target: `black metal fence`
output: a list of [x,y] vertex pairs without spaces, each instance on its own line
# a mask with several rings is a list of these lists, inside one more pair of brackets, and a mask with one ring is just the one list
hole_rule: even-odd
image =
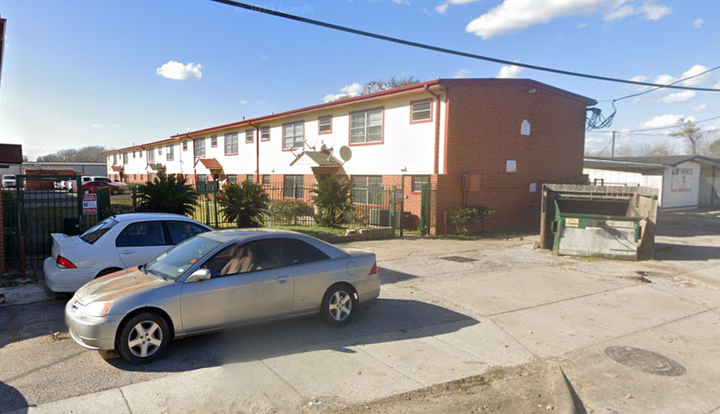
[[[378,186],[370,188],[354,188],[351,196],[352,208],[341,227],[349,229],[374,228],[400,228],[401,220],[399,199],[395,199],[397,188],[386,189]],[[313,202],[313,187],[278,187],[264,186],[263,190],[269,199],[269,211],[264,221],[266,227],[318,227],[317,217],[319,213]],[[235,223],[227,220],[218,201],[218,196],[221,190],[211,182],[198,188],[197,203],[189,217],[216,228],[225,228],[236,227]],[[136,191],[129,190],[124,194],[110,196],[109,214],[118,214],[137,211],[138,199]]]

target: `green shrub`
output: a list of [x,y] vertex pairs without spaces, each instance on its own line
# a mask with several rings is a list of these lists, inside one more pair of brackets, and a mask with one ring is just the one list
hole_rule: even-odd
[[217,194],[217,200],[221,213],[227,221],[236,223],[238,227],[257,227],[263,224],[268,212],[269,203],[267,194],[263,190],[261,184],[245,181],[238,184],[230,184]]
[[287,199],[289,200],[273,200],[270,204],[270,217],[273,222],[279,224],[289,224],[296,225],[299,217],[306,216],[311,214],[311,210],[308,204],[301,200]]
[[178,180],[174,174],[169,176],[163,173],[159,173],[152,182],[149,181],[138,186],[137,195],[137,212],[163,212],[191,216],[197,203],[198,194],[190,184],[188,184],[185,178]]
[[347,223],[353,211],[350,195],[351,189],[351,184],[346,180],[334,176],[330,176],[320,181],[315,188],[311,190],[313,201],[318,210],[315,219],[318,224],[322,226],[338,228],[343,224]]
[[460,207],[451,210],[449,216],[450,221],[454,224],[458,234],[462,236],[467,236],[474,226],[481,225],[481,230],[483,230],[487,222],[491,219],[495,212],[494,210],[484,207]]

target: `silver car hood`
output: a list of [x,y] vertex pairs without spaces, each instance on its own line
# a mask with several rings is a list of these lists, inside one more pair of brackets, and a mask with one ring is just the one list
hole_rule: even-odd
[[170,283],[160,278],[146,274],[135,267],[104,276],[89,282],[76,292],[75,298],[82,304],[87,304],[98,301],[111,301],[127,295],[132,294],[151,289],[163,284]]

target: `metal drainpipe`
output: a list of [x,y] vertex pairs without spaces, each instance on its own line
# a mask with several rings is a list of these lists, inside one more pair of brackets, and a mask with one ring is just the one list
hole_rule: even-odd
[[260,178],[260,170],[259,168],[260,164],[259,160],[259,156],[260,150],[259,152],[260,134],[260,127],[252,124],[252,122],[248,121],[248,124],[256,129],[255,144],[256,142],[256,175],[255,182],[258,183],[262,184]]
[[193,139],[188,135],[186,135],[187,138],[192,140],[192,147],[193,171],[193,183],[196,190],[197,188],[197,179],[196,168],[195,153],[195,149],[196,143],[195,145],[195,140]]
[[440,126],[440,95],[435,93],[429,89],[429,85],[425,85],[424,89],[429,93],[435,98],[435,136],[434,159],[434,163],[433,174],[436,175],[438,174],[439,166],[439,148]]

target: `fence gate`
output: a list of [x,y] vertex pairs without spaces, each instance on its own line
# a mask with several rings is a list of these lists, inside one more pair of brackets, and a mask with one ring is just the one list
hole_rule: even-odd
[[4,219],[6,243],[5,252],[12,267],[24,274],[26,270],[40,269],[45,258],[51,255],[52,240],[51,233],[79,234],[84,228],[82,196],[55,189],[54,183],[60,181],[75,181],[75,188],[82,188],[80,175],[16,175],[16,188],[3,189]]

